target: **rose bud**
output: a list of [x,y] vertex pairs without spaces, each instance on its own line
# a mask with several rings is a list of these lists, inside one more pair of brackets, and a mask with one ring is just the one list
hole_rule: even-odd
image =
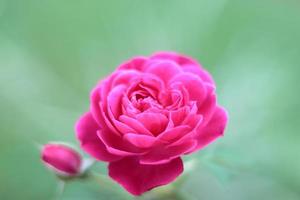
[[217,103],[216,84],[211,75],[195,60],[187,56],[172,52],[160,52],[148,57],[135,57],[122,64],[110,75],[99,82],[90,93],[90,108],[88,112],[81,116],[76,125],[77,137],[81,144],[82,149],[97,160],[108,162],[108,173],[110,177],[120,184],[129,192],[134,195],[140,195],[156,187],[171,183],[184,171],[182,157],[202,149],[223,135],[227,122],[227,111]]
[[47,144],[43,146],[43,148],[41,152],[41,158],[44,164],[58,175],[60,176],[71,177],[78,175],[80,172],[82,161],[80,154],[70,147],[66,145],[60,144],[55,144],[51,143],[53,144]]

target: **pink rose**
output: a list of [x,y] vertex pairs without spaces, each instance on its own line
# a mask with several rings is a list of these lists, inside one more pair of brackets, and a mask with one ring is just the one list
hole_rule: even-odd
[[155,187],[167,184],[175,180],[183,171],[183,163],[181,157],[201,149],[223,134],[227,121],[226,111],[216,104],[215,84],[209,73],[194,60],[186,56],[170,52],[161,52],[149,57],[136,57],[119,66],[116,71],[106,78],[98,83],[91,93],[91,99],[90,111],[83,115],[77,123],[76,128],[77,136],[83,149],[93,157],[99,160],[109,162],[109,176],[120,184],[133,195],[139,195]]
[[80,172],[82,162],[81,157],[75,150],[66,145],[60,144],[46,144],[43,148],[41,152],[41,158],[43,162],[46,166],[52,170],[57,174],[63,176],[75,176],[79,174]]

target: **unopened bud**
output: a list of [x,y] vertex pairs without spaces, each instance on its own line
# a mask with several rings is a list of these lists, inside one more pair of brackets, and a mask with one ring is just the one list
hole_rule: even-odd
[[82,162],[82,160],[80,154],[72,148],[66,145],[62,144],[57,144],[51,143],[43,146],[41,153],[41,158],[43,162],[46,166],[52,170],[57,174],[61,176],[65,176],[69,177],[76,176],[80,173]]

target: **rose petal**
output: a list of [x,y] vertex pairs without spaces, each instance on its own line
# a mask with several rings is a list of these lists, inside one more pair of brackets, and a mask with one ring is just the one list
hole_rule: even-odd
[[155,60],[146,64],[149,66],[147,67],[146,72],[151,73],[155,75],[161,79],[166,83],[168,83],[170,79],[171,79],[177,74],[181,72],[181,70],[179,66],[174,62],[173,61],[159,60]]
[[193,74],[197,74],[202,80],[209,83],[213,85],[215,85],[214,81],[211,76],[206,70],[201,67],[197,65],[192,65],[188,64],[190,65],[184,65],[183,70],[183,71],[193,73]]
[[119,137],[120,133],[119,132],[114,125],[107,115],[107,114],[110,115],[110,118],[114,118],[111,116],[113,115],[111,109],[107,109],[107,112],[104,111],[104,107],[102,103],[99,103],[99,106],[101,114],[101,121],[104,121],[102,125],[103,127],[107,127],[108,131],[109,130],[116,135],[118,135]]
[[101,140],[97,137],[97,132],[100,128],[93,118],[92,113],[88,112],[81,117],[77,123],[75,128],[77,135],[78,140],[80,141],[81,147],[82,149],[92,156],[99,160],[106,161],[112,161],[117,160],[121,157],[114,155],[108,152]]
[[158,141],[155,137],[146,135],[132,134],[131,133],[124,135],[124,137],[123,138],[135,146],[139,148],[148,148],[153,146]]
[[163,80],[162,80],[158,77],[150,73],[144,73],[142,78],[141,81],[142,85],[144,85],[144,86],[152,88],[154,90],[159,91],[157,92],[164,90],[165,88],[165,86]]
[[193,114],[189,114],[182,123],[183,125],[187,125],[191,128],[193,129],[198,128],[201,124],[203,120],[203,116],[201,115],[195,114],[191,113]]
[[110,108],[115,118],[116,118],[121,114],[122,110],[121,104],[122,98],[125,93],[125,91],[126,87],[124,85],[121,85],[114,87],[107,97],[107,101],[108,109]]
[[126,124],[123,123],[117,120],[113,119],[113,122],[118,130],[123,134],[132,133],[137,133],[137,132]]
[[131,59],[132,60],[127,61],[124,63],[120,65],[118,69],[133,69],[139,71],[143,71],[144,65],[144,63],[149,59],[147,58],[142,56],[138,56]]
[[143,149],[137,148],[133,145],[127,141],[120,137],[110,133],[111,132],[100,131],[100,129],[97,133],[98,138],[100,139],[106,148],[108,152],[109,152],[116,155],[123,156],[128,156],[144,154],[145,152]]
[[[128,133],[135,133],[137,132],[126,124],[119,121],[114,117],[117,117],[113,115],[111,107],[108,107],[107,110],[108,115],[110,119],[106,119],[107,122],[108,120],[107,124],[114,132],[116,131],[120,133],[121,134],[116,134],[118,135]],[[110,123],[111,122],[113,123]]]
[[125,115],[121,115],[119,118],[120,121],[126,124],[132,128],[136,131],[141,134],[149,135],[152,136],[152,134],[142,123],[135,119]]
[[161,133],[158,137],[158,139],[168,142],[172,142],[173,140],[177,139],[186,134],[192,130],[191,127],[183,125],[184,126],[178,126],[174,128],[166,130],[165,132]]
[[201,149],[213,141],[217,138],[221,136],[222,136],[226,126],[228,120],[228,116],[226,111],[222,108],[221,107],[217,107],[209,123],[203,128],[200,131],[197,135],[195,139],[197,140],[197,146],[196,150]]
[[173,122],[175,126],[176,126],[182,123],[183,121],[189,113],[190,112],[190,108],[187,106],[183,106],[185,107],[180,108],[177,110],[171,111],[170,114],[171,119]]
[[181,66],[183,71],[188,72],[195,74],[197,74],[202,80],[211,84],[215,85],[214,81],[209,73],[195,60],[190,57],[173,52],[159,52],[150,57],[153,59],[160,59],[171,60],[175,62],[179,65]]
[[119,134],[118,132],[106,115],[107,111],[106,113],[104,107],[104,102],[105,101],[101,100],[101,95],[103,87],[98,86],[94,88],[91,93],[91,103],[90,110],[93,117],[100,127],[107,129],[109,129],[114,133],[118,135]]
[[178,82],[182,83],[184,87],[185,87],[189,94],[190,100],[194,100],[198,102],[197,103],[201,104],[205,98],[207,93],[206,91],[206,87],[204,86],[204,82],[197,76],[190,73],[181,73],[173,78],[170,82]]
[[162,59],[171,60],[177,63],[181,66],[188,65],[194,65],[199,66],[197,62],[193,59],[185,55],[179,54],[175,52],[159,52],[149,57],[152,59]]
[[117,86],[121,84],[123,85],[127,85],[133,81],[135,81],[137,79],[141,78],[142,73],[139,72],[135,70],[120,70],[116,72],[116,76],[112,79],[112,83],[111,86],[112,88]]
[[215,91],[210,91],[212,92],[208,92],[208,94],[206,98],[201,105],[198,105],[199,109],[198,108],[198,113],[202,115],[203,117],[203,125],[207,124],[210,120],[213,114],[216,107],[217,102],[216,101],[216,96],[214,92]]
[[109,170],[109,176],[124,187],[127,191],[134,195],[140,195],[147,191],[159,186],[168,184],[176,179],[183,171],[183,164],[181,159],[177,158],[173,160],[166,164],[156,165],[143,165],[139,163],[137,158],[133,157],[128,157],[130,158],[125,158],[119,161],[113,162],[110,163],[108,168]]
[[99,107],[100,100],[100,96],[101,86],[97,85],[92,91],[90,95],[90,99],[91,103],[90,108],[91,113],[93,116],[96,122],[101,126],[103,125],[101,124],[105,124],[103,119],[102,118],[102,114]]
[[141,164],[149,164],[153,165],[167,163],[171,161],[171,160],[175,158],[180,157],[180,155],[184,154],[191,151],[196,148],[197,142],[194,140],[186,140],[188,141],[183,141],[181,144],[169,146],[164,146],[158,147],[146,154],[141,156],[140,161]]
[[170,84],[170,88],[171,88],[176,91],[179,91],[180,93],[180,100],[179,105],[187,105],[189,102],[189,94],[188,92],[183,85],[179,82],[175,82],[175,83]]
[[153,135],[157,135],[163,131],[166,127],[168,123],[168,120],[166,116],[162,114],[158,113],[141,113],[136,116],[136,119],[146,127]]

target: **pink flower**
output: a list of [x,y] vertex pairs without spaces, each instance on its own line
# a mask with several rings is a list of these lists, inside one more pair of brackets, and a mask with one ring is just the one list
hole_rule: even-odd
[[81,157],[77,152],[68,146],[60,144],[46,144],[43,148],[41,152],[41,158],[45,165],[52,170],[57,174],[63,176],[75,176],[79,174],[80,173],[81,163],[82,165]]
[[109,162],[109,176],[120,184],[133,195],[139,195],[155,187],[167,184],[175,180],[183,171],[183,163],[180,157],[201,149],[223,134],[227,121],[227,112],[216,103],[215,85],[211,75],[195,61],[189,57],[170,52],[161,52],[149,57],[136,57],[119,66],[116,71],[106,78],[98,83],[91,93],[90,100],[91,100],[90,111],[83,115],[77,123],[76,128],[77,136],[83,149],[93,157],[101,161]]

